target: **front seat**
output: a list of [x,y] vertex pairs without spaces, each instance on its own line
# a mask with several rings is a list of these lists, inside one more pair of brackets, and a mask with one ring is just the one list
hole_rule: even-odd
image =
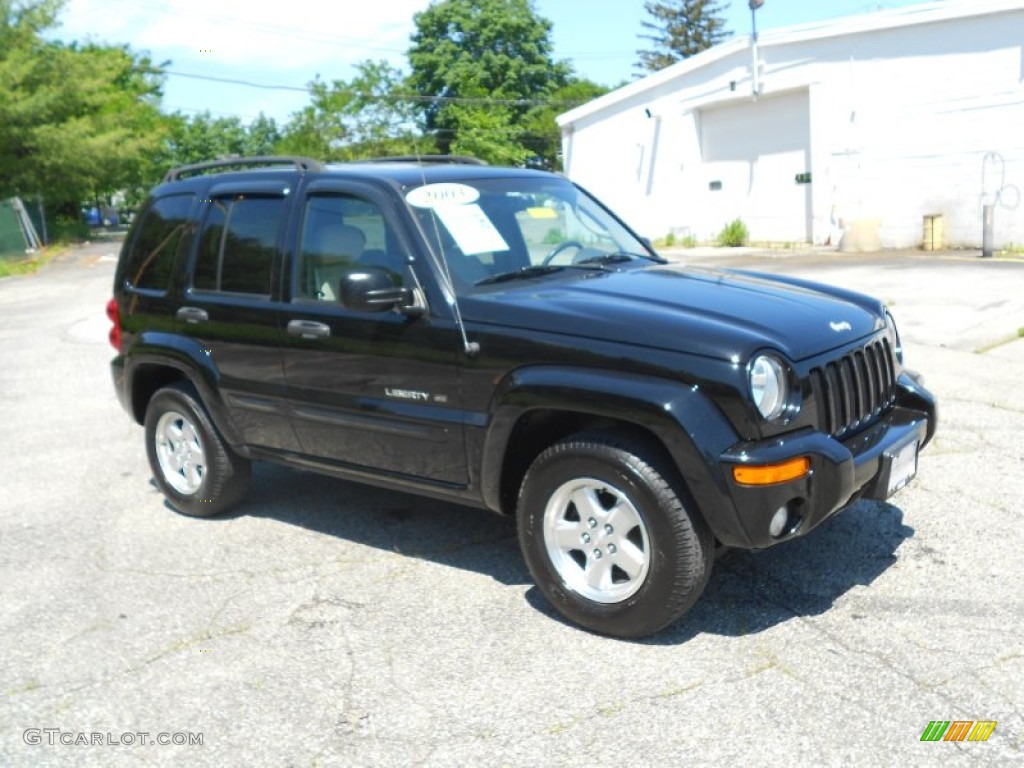
[[342,276],[356,264],[366,244],[366,237],[360,228],[349,225],[332,223],[321,227],[316,230],[308,246],[304,248],[307,265],[307,274],[311,282],[311,294],[317,298],[326,301],[337,301],[339,284]]

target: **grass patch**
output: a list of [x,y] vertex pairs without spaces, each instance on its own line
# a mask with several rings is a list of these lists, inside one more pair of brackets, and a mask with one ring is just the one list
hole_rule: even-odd
[[717,237],[719,245],[727,247],[738,247],[746,245],[749,238],[749,232],[746,226],[741,219],[737,218],[725,226]]
[[16,261],[0,259],[0,278],[35,273],[41,264],[39,260],[31,258]]
[[18,259],[5,259],[0,256],[0,278],[34,273],[42,266],[50,261],[59,253],[63,251],[64,247],[51,245],[24,258]]
[[656,248],[669,248],[674,247],[693,248],[698,245],[697,238],[691,234],[680,235],[671,230],[665,237],[659,238],[653,241],[652,245]]

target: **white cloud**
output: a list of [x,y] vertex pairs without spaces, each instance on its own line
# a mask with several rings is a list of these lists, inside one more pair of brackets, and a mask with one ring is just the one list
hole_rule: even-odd
[[204,0],[71,0],[62,12],[56,38],[128,44],[136,51],[148,51],[156,61],[172,59],[176,66],[201,65],[208,69],[249,67],[280,72],[282,76],[320,66],[325,69],[345,67],[365,58],[382,58],[401,65],[409,43],[413,13],[426,7],[429,0],[386,0],[376,3],[344,3],[327,0],[294,0],[290,3],[219,0],[215,3]]
[[309,101],[304,93],[258,89],[181,77],[174,73],[188,73],[265,84],[303,87],[317,75],[327,81],[352,77],[352,64],[367,59],[384,59],[405,70],[414,13],[427,7],[429,0],[382,0],[366,3],[319,0],[293,0],[289,3],[240,0],[69,0],[60,16],[61,26],[48,36],[59,40],[129,45],[136,53],[147,52],[155,63],[171,62],[164,90],[164,108],[169,111],[211,110],[215,115],[236,115],[248,121],[260,110],[282,121]]

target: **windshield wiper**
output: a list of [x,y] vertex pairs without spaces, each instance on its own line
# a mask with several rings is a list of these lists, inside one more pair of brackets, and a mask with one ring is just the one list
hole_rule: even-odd
[[585,265],[590,264],[608,265],[611,264],[623,263],[639,259],[661,263],[661,259],[656,259],[648,254],[636,253],[624,251],[620,251],[598,255],[583,259],[576,263]]
[[568,269],[581,269],[591,271],[608,271],[603,265],[596,263],[588,263],[581,262],[573,264],[551,265],[537,264],[483,278],[473,284],[479,286],[530,278],[559,272]]

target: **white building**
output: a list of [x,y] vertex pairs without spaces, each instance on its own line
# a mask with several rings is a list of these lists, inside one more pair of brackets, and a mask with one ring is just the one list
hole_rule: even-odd
[[750,36],[738,37],[559,116],[565,173],[611,206],[642,233],[656,239],[671,232],[711,241],[727,222],[739,217],[748,225],[752,241],[837,243],[845,230],[848,242],[876,234],[885,248],[921,246],[925,216],[942,215],[947,246],[981,246],[983,205],[992,205],[995,246],[1024,243],[1024,0],[950,0],[760,33],[756,46]]

